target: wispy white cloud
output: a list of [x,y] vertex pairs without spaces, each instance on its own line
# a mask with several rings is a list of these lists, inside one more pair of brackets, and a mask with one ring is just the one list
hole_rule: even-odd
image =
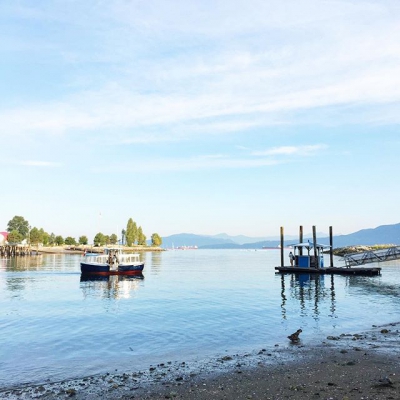
[[27,161],[22,161],[14,163],[16,164],[24,166],[35,167],[44,167],[48,168],[59,167],[63,164],[54,162],[43,161],[25,160]]
[[209,170],[253,168],[265,167],[282,164],[282,161],[264,158],[236,158],[219,154],[217,155],[204,155],[187,158],[162,158],[150,160],[137,160],[133,163],[117,163],[112,166],[102,167],[96,167],[92,168],[92,172],[98,173],[109,172],[163,172],[180,171]]
[[252,155],[257,156],[289,156],[294,155],[309,156],[327,148],[327,146],[323,144],[317,144],[315,145],[291,146],[287,146],[275,147],[261,151],[256,151],[252,152]]

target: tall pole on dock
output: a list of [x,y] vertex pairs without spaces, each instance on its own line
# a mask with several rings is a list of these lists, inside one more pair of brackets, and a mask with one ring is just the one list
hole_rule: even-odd
[[312,228],[313,236],[313,240],[314,254],[314,258],[315,268],[319,269],[319,262],[318,264],[317,254],[316,231],[316,226],[313,226]]
[[284,228],[282,227],[280,227],[280,239],[281,257],[281,267],[284,267]]
[[[300,226],[299,229],[299,243],[303,243],[303,226]],[[303,249],[301,245],[299,248],[299,255],[303,255]]]
[[329,229],[330,247],[330,266],[332,269],[333,265],[333,233],[332,226],[330,226]]

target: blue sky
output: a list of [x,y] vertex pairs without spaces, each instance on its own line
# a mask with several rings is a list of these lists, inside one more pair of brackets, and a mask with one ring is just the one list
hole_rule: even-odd
[[260,237],[278,235],[282,225],[287,233],[297,234],[299,224],[309,233],[313,224],[326,233],[331,224],[335,233],[350,233],[361,229],[399,222],[400,86],[400,4],[397,0],[361,1],[319,0],[141,1],[127,0],[45,1],[3,0],[0,4],[0,103],[1,231],[15,214],[24,216],[32,225],[65,236],[72,236],[119,233],[131,216],[149,238],[154,231],[163,236],[184,232],[203,234],[229,233]]

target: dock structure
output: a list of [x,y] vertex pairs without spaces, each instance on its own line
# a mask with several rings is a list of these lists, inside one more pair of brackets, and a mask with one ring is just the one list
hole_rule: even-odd
[[361,253],[357,253],[347,254],[343,256],[343,260],[345,261],[346,267],[358,266],[370,263],[389,261],[400,259],[400,246],[395,246],[385,249],[375,250],[371,250],[365,251]]
[[[282,226],[280,230],[281,236],[281,266],[275,268],[276,272],[283,273],[332,274],[349,275],[364,275],[369,276],[380,275],[381,268],[377,267],[375,268],[361,267],[353,268],[349,265],[342,267],[334,267],[333,262],[333,238],[332,227],[329,227],[330,245],[317,244],[316,235],[316,227],[312,226],[313,234],[313,241],[308,240],[307,242],[303,241],[303,227],[300,225],[299,235],[300,243],[292,245],[294,254],[290,252],[290,266],[284,265],[284,229]],[[330,266],[325,266],[324,259],[324,254],[328,248],[329,249],[330,259]]]
[[313,274],[348,275],[358,275],[373,276],[380,275],[382,269],[378,267],[374,268],[356,268],[338,267],[316,268],[308,268],[284,266],[285,267],[275,267],[275,270],[281,273],[294,273],[298,274],[300,273]]
[[0,246],[0,257],[4,257],[28,256],[31,255],[31,247],[28,245],[14,245],[6,244],[8,245],[4,245]]

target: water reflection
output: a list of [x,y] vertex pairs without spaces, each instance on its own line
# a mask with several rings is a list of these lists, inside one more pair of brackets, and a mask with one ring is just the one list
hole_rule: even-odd
[[308,309],[312,309],[313,313],[313,317],[316,321],[319,319],[321,303],[327,300],[330,302],[330,317],[336,318],[336,304],[335,293],[334,276],[326,277],[325,275],[309,274],[290,274],[292,275],[281,274],[281,311],[283,320],[287,318],[287,303],[288,297],[298,300],[300,307],[300,315],[306,315]]
[[6,282],[6,289],[11,292],[17,292],[12,294],[16,295],[17,293],[22,294],[19,292],[23,292],[26,288],[27,280],[24,278],[15,278],[11,279],[7,279]]
[[368,296],[375,295],[380,295],[386,297],[396,298],[400,298],[400,285],[397,283],[388,282],[384,282],[381,276],[374,277],[352,276],[346,276],[346,286],[351,287],[355,287],[359,290],[359,294]]
[[105,299],[114,299],[129,298],[134,296],[134,292],[138,289],[144,277],[141,273],[136,275],[121,275],[99,276],[89,276],[81,275],[80,284],[84,297],[87,298],[99,297]]
[[19,271],[40,270],[43,264],[43,259],[42,255],[36,255],[34,256],[26,256],[16,257],[4,258],[0,259],[0,270],[14,272]]
[[156,275],[158,275],[161,269],[162,263],[162,256],[161,252],[152,252],[151,255],[151,271]]

